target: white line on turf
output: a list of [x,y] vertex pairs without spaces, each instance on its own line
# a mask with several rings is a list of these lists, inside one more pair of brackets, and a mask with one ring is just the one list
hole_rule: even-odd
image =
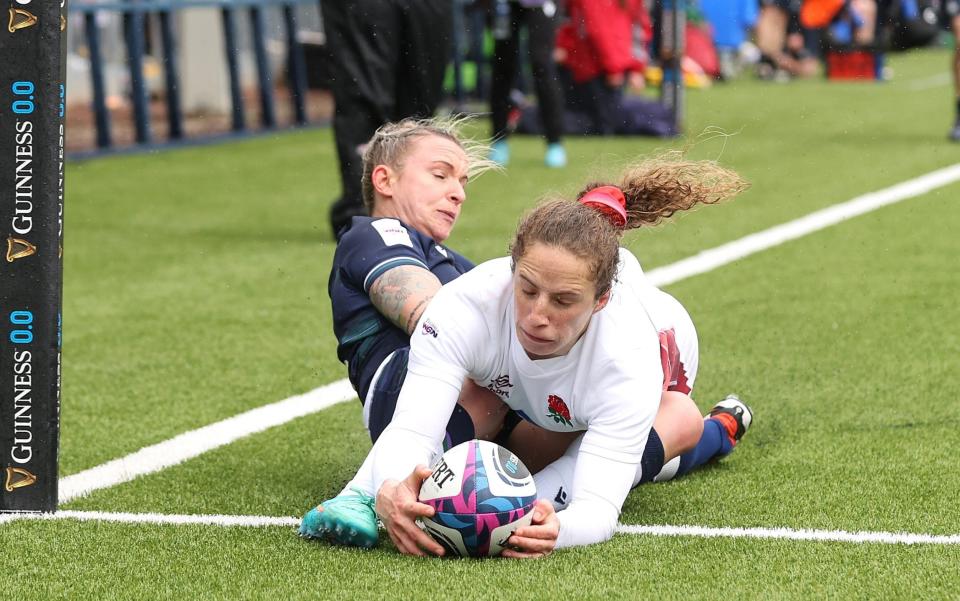
[[[355,394],[348,381],[344,379],[295,397],[261,407],[142,449],[132,454],[63,478],[59,482],[59,503],[65,503],[99,489],[107,488],[167,468],[244,437],[355,398]],[[712,270],[745,257],[885,206],[920,195],[960,180],[960,163],[875,192],[868,193],[797,219],[700,253],[694,256],[648,272],[648,277],[654,285],[663,286]]]
[[865,543],[906,544],[935,544],[956,545],[960,544],[960,535],[938,535],[907,533],[861,531],[853,532],[838,530],[829,531],[821,530],[778,528],[745,528],[653,525],[649,526],[635,525],[621,525],[617,531],[621,533],[639,535],[645,534],[661,536],[679,536],[768,539],[810,541]]
[[945,71],[940,73],[930,76],[913,80],[907,82],[907,88],[912,92],[926,90],[949,85],[952,81],[952,75]]
[[960,164],[956,164],[884,189],[859,196],[845,202],[825,208],[797,219],[739,239],[661,268],[652,270],[647,274],[654,285],[661,286],[710,271],[739,259],[804,236],[846,220],[903,200],[921,195],[938,188],[960,180]]
[[[656,525],[621,525],[616,532],[623,534],[637,535],[745,538],[826,542],[903,544],[931,544],[954,545],[960,544],[960,535],[940,535],[886,532],[795,529],[785,528],[744,528]],[[144,513],[118,513],[94,511],[76,511],[64,510],[56,513],[32,513],[10,514],[0,516],[0,523],[16,520],[69,520],[158,525],[205,525],[231,527],[296,527],[300,520],[292,517],[233,515],[187,515]]]
[[291,517],[256,516],[240,515],[177,514],[140,513],[61,510],[55,513],[29,513],[7,514],[0,516],[0,523],[18,520],[71,520],[122,523],[131,524],[174,525],[197,525],[259,527],[277,526],[290,527],[297,526],[301,520]]
[[300,395],[275,403],[257,408],[216,423],[184,433],[166,441],[144,448],[134,453],[73,475],[62,478],[59,482],[59,502],[64,503],[93,491],[129,481],[139,476],[155,472],[182,462],[241,438],[316,412],[356,396],[348,381],[344,379]]

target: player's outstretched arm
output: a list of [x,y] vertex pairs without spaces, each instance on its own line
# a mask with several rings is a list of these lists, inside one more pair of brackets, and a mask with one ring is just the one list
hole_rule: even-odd
[[402,265],[386,271],[375,280],[369,290],[370,300],[380,313],[398,327],[410,335],[416,326],[422,313],[442,285],[439,279],[431,272],[425,268],[412,265]]
[[376,497],[376,511],[394,544],[401,553],[410,555],[423,556],[427,553],[439,556],[444,555],[444,549],[417,525],[416,520],[420,517],[431,517],[435,511],[431,506],[419,502],[417,493],[425,479],[431,475],[431,469],[423,465],[418,465],[404,481],[385,480]]
[[509,546],[504,549],[501,555],[508,558],[527,559],[545,557],[551,553],[555,548],[560,528],[560,523],[554,508],[550,502],[544,499],[538,499],[534,507],[534,513],[531,525],[517,529],[508,540]]

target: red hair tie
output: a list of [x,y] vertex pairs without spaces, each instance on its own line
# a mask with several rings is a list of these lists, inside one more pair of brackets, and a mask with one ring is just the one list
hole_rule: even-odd
[[602,186],[592,189],[579,199],[579,202],[596,210],[608,217],[613,225],[620,228],[625,227],[627,220],[626,207],[626,201],[622,191],[617,186]]

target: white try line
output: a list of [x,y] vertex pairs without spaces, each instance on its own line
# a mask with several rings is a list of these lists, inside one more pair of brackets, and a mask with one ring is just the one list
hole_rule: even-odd
[[[670,537],[739,538],[825,542],[900,544],[910,545],[923,544],[960,545],[960,535],[939,535],[893,532],[793,529],[787,528],[746,528],[656,525],[621,525],[616,531],[621,534],[632,535],[649,535]],[[153,525],[201,525],[231,527],[298,527],[300,519],[292,517],[229,515],[187,515],[148,513],[119,513],[92,511],[71,511],[65,510],[54,513],[35,513],[7,514],[0,516],[0,523],[22,520],[70,520]]]
[[[59,503],[63,504],[97,490],[114,486],[175,465],[250,435],[355,398],[355,393],[348,381],[344,379],[295,397],[263,406],[148,447],[129,455],[63,478],[59,482]],[[868,193],[797,219],[700,253],[694,256],[648,272],[648,277],[655,286],[663,286],[712,270],[740,259],[893,203],[921,195],[960,180],[960,163],[878,191]]]

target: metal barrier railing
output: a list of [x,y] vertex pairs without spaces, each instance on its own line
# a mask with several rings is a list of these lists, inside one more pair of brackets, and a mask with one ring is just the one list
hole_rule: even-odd
[[307,125],[306,95],[307,87],[306,65],[302,46],[298,43],[297,32],[298,24],[296,7],[306,5],[317,6],[317,0],[135,0],[98,2],[87,0],[76,0],[69,3],[68,12],[82,15],[90,66],[92,98],[97,148],[103,150],[112,148],[111,124],[107,101],[104,65],[97,16],[103,13],[118,13],[124,16],[124,32],[136,144],[153,145],[147,88],[144,73],[144,25],[147,14],[158,15],[162,53],[163,77],[169,140],[176,141],[185,138],[184,116],[180,96],[180,75],[178,71],[178,46],[172,20],[177,11],[200,8],[220,8],[229,86],[232,131],[238,133],[246,131],[244,98],[238,56],[237,14],[245,11],[250,21],[252,49],[256,65],[261,124],[266,130],[277,127],[276,107],[273,91],[273,77],[268,59],[264,10],[269,7],[279,7],[282,13],[293,120],[296,125]]

